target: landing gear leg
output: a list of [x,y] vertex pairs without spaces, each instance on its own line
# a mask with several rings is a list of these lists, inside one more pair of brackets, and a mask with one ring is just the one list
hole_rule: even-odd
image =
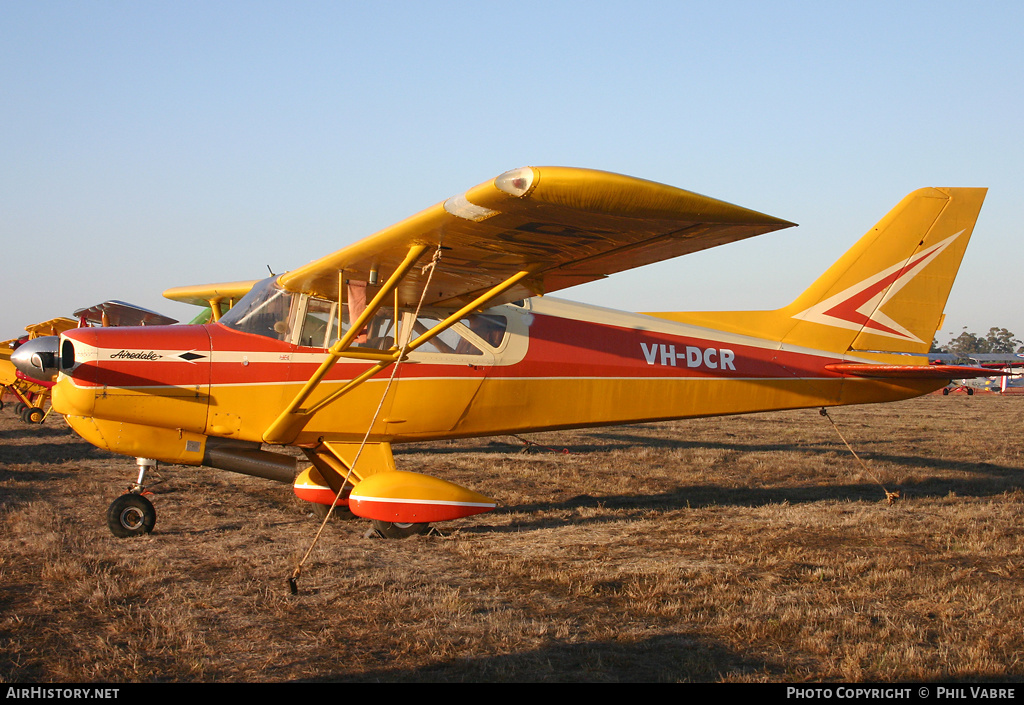
[[138,480],[130,487],[128,492],[115,499],[108,509],[107,518],[108,527],[114,536],[121,538],[149,534],[155,526],[156,516],[155,509],[150,501],[142,494],[144,490],[143,482],[147,469],[155,469],[157,464],[156,460],[148,458],[137,458],[136,462],[139,468]]

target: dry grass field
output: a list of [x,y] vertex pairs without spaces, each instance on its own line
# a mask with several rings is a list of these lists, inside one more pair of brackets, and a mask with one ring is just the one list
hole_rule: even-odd
[[[815,410],[538,434],[529,448],[509,437],[397,447],[400,468],[434,473],[499,499],[498,511],[440,526],[443,534],[398,541],[367,538],[365,521],[332,520],[300,575],[295,596],[286,583],[320,524],[286,486],[209,469],[163,466],[150,482],[159,519],[153,535],[128,541],[112,538],[105,525],[105,508],[134,478],[134,461],[98,451],[77,438],[58,417],[30,428],[5,409],[0,417],[0,682],[278,682],[282,681],[707,682],[1023,681],[1024,677],[1024,397],[934,396],[896,404],[836,409],[829,414],[867,466],[852,457],[830,423]],[[903,497],[890,506],[884,490],[899,490]]]

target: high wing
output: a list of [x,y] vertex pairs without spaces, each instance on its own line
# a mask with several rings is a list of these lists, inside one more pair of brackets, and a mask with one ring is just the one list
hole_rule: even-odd
[[[338,300],[340,273],[347,279],[375,283],[377,276],[397,271],[415,246],[424,247],[425,258],[440,247],[440,264],[434,270],[424,306],[452,307],[466,304],[518,273],[524,273],[514,285],[487,299],[490,306],[555,291],[608,276],[615,273],[794,225],[790,222],[667,185],[602,171],[561,167],[525,167],[505,173],[358,242],[282,275],[279,283],[289,290]],[[427,275],[419,267],[410,269],[398,287],[398,305],[411,307],[419,300]]]

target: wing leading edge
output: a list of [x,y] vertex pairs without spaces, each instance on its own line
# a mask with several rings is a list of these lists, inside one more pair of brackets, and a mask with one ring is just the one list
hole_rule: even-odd
[[[605,277],[611,274],[791,226],[791,222],[663,184],[601,171],[561,167],[527,167],[507,172],[371,236],[281,276],[280,284],[290,290],[338,300],[340,272],[349,280],[373,281],[398,269],[413,247],[426,246],[425,257],[440,247],[440,259],[424,303],[433,306],[461,306],[517,273],[528,272],[514,285],[488,301],[489,306],[555,291]],[[399,305],[411,305],[419,300],[427,275],[414,267],[398,286]]]

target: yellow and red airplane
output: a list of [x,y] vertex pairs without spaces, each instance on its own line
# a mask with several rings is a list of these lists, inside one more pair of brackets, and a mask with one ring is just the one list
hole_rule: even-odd
[[[142,494],[145,471],[157,462],[210,466],[292,483],[298,496],[316,503],[342,505],[389,537],[421,533],[430,524],[491,510],[496,501],[443,479],[397,470],[391,448],[394,443],[906,399],[938,389],[951,379],[977,374],[976,368],[928,364],[927,352],[987,190],[978,188],[925,188],[909,194],[792,304],[776,311],[628,313],[541,296],[617,272],[791,226],[790,222],[666,185],[599,171],[558,167],[528,167],[509,171],[357,243],[292,271],[259,282],[217,322],[196,326],[73,329],[51,344],[57,380],[53,405],[82,437],[102,448],[139,458],[140,476],[130,492],[112,503],[107,519],[113,533],[124,536],[152,531],[156,510]],[[217,287],[186,287],[166,292],[170,298],[208,300]],[[263,447],[298,446],[308,462]]]

